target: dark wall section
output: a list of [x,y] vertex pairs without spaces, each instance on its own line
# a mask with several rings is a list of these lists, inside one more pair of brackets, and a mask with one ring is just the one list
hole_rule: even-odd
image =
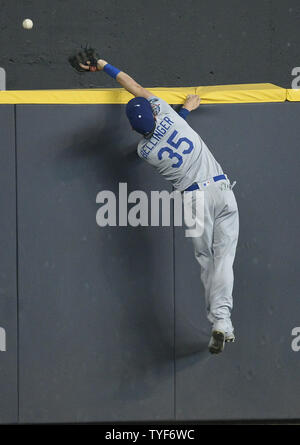
[[[80,75],[72,72],[65,60],[73,49],[88,42],[96,46],[102,57],[132,75],[141,83],[148,86],[189,86],[240,83],[271,82],[290,88],[292,67],[299,66],[299,28],[300,6],[298,0],[254,0],[250,2],[235,0],[224,1],[172,0],[135,1],[113,0],[85,0],[54,0],[50,2],[10,0],[1,2],[0,33],[1,44],[0,65],[7,70],[7,89],[32,89],[108,87],[117,86],[114,81],[103,73]],[[26,16],[34,20],[34,28],[30,31],[24,30],[21,25]]]
[[[299,353],[292,351],[292,328],[299,326],[300,318],[298,257],[300,248],[298,207],[300,183],[298,168],[300,136],[298,124],[300,104],[263,104],[204,106],[191,116],[190,123],[204,138],[232,180],[236,180],[237,184],[234,189],[240,209],[240,237],[235,266],[235,280],[233,322],[236,328],[237,342],[227,346],[224,355],[211,357],[207,351],[210,328],[205,318],[203,291],[200,282],[200,270],[193,256],[192,244],[185,239],[183,230],[176,230],[175,245],[176,335],[176,402],[176,414],[178,419],[211,419],[300,418],[300,383],[298,378],[300,371]],[[185,285],[188,280],[188,292]]]
[[[292,350],[292,331],[300,322],[298,254],[300,248],[298,208],[299,178],[298,172],[300,139],[298,121],[300,103],[202,106],[188,118],[191,126],[202,135],[232,180],[238,180],[235,190],[240,210],[240,239],[236,257],[233,319],[238,342],[226,346],[224,354],[211,357],[208,352],[209,326],[206,320],[199,268],[193,256],[192,246],[181,228],[163,227],[121,227],[100,228],[96,223],[97,193],[104,190],[118,191],[119,182],[128,183],[128,190],[171,190],[149,165],[133,156],[138,137],[129,129],[123,106],[94,105],[80,106],[50,105],[17,105],[18,260],[19,320],[19,406],[21,422],[161,420],[190,420],[300,418],[299,352]],[[13,107],[1,107],[1,173],[0,201],[2,213],[0,236],[1,249],[0,324],[7,332],[7,352],[0,352],[0,422],[14,422],[17,414],[16,343],[15,173]]]
[[123,107],[115,106],[21,106],[17,107],[19,190],[19,250],[20,334],[20,419],[25,422],[72,421],[155,420],[172,418],[174,410],[173,275],[172,228],[99,227],[96,223],[96,213],[101,204],[96,204],[97,193],[104,190],[118,191],[118,182],[128,182],[128,191],[161,189],[166,185],[151,169],[133,156],[138,138],[129,128]]
[[15,172],[15,130],[14,105],[0,106],[0,139],[1,143],[0,148],[0,166],[1,170],[0,179],[0,210],[1,214],[0,223],[0,249],[1,253],[0,258],[0,423],[13,422],[17,421],[17,307],[16,270],[16,195]]

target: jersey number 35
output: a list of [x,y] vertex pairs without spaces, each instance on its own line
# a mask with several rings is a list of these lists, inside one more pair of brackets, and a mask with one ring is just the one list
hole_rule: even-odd
[[[176,149],[178,149],[183,142],[187,143],[189,147],[182,151],[183,155],[191,153],[191,152],[194,148],[192,141],[185,137],[179,138],[177,142],[174,142],[174,138],[178,135],[178,131],[175,130],[171,135],[167,141],[168,144],[172,147]],[[168,153],[168,158],[173,159],[171,158],[176,158],[177,162],[173,164],[172,165],[173,168],[177,168],[181,166],[183,159],[182,155],[177,152],[175,152],[169,147],[163,147],[158,151],[158,156],[159,160],[162,160],[163,155],[165,152]]]

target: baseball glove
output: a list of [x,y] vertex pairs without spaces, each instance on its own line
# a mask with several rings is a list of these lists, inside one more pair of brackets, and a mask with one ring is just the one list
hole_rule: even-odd
[[[76,71],[81,73],[82,72],[92,71],[93,72],[97,71],[97,60],[99,60],[99,56],[94,48],[93,48],[86,46],[76,53],[68,58],[68,60],[70,64]],[[88,65],[90,69],[86,69],[80,66],[80,63],[86,66]]]

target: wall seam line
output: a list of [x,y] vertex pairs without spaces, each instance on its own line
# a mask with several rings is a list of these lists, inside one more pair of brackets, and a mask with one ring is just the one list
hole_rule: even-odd
[[17,105],[14,105],[14,120],[15,126],[14,130],[15,134],[15,191],[15,205],[16,227],[15,225],[16,233],[16,279],[17,313],[17,423],[20,423],[20,396],[19,392],[20,388],[20,378],[19,365],[20,361],[19,346],[20,342],[19,341],[20,338],[19,333],[19,256],[18,221],[18,179],[17,156],[17,115],[16,117],[17,109]]

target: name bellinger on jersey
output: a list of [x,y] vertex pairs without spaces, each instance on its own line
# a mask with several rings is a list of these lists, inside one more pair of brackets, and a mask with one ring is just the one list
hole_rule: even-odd
[[156,128],[150,139],[144,138],[138,143],[137,152],[140,157],[148,162],[158,170],[166,179],[170,181],[177,190],[183,191],[195,182],[200,182],[217,175],[223,174],[222,168],[214,158],[212,154],[204,142],[200,137],[176,111],[162,99],[152,95],[149,99],[153,112],[157,120]]

